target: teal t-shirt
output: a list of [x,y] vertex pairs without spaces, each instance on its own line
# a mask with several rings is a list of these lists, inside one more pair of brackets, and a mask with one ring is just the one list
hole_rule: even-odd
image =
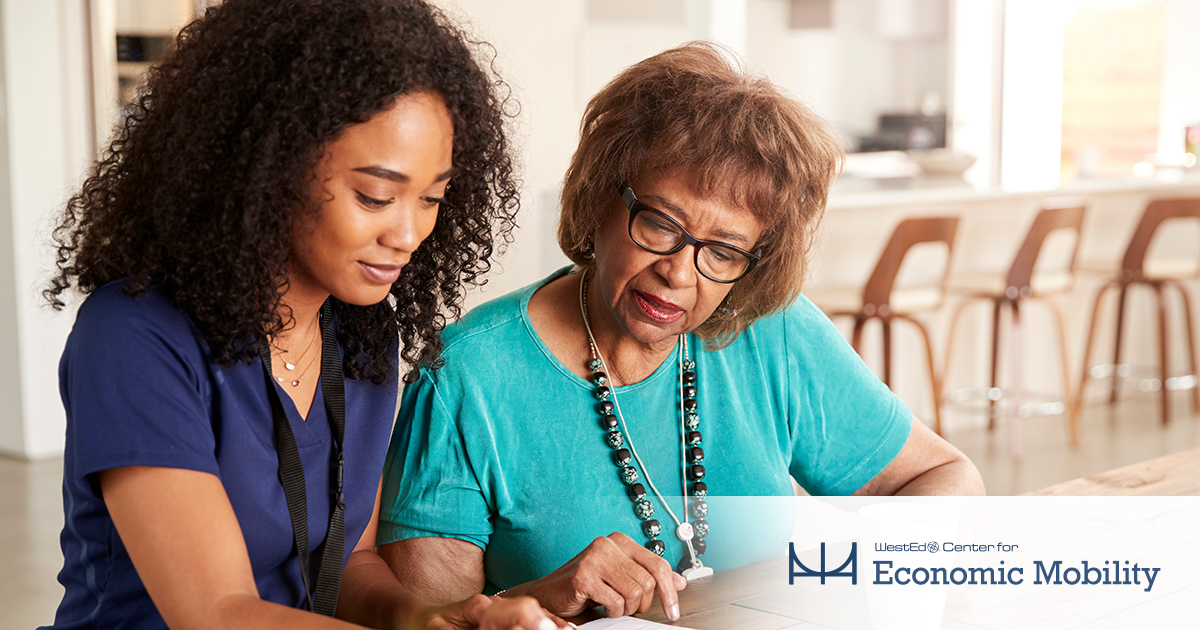
[[[528,315],[529,299],[538,288],[569,271],[564,269],[544,280],[480,306],[444,332],[444,366],[435,373],[426,370],[405,390],[385,465],[378,545],[424,536],[453,537],[483,548],[488,593],[545,576],[575,556],[596,538],[619,530],[640,543],[646,542],[596,410],[595,387],[562,364],[535,333]],[[863,363],[824,314],[804,297],[783,313],[757,321],[726,348],[708,352],[694,335],[688,337],[695,369],[710,524],[704,563],[719,571],[783,555],[794,524],[791,477],[813,495],[849,495],[882,471],[899,453],[910,433],[912,414]],[[643,478],[647,472],[677,517],[684,518],[677,350],[644,381],[615,389],[631,440],[646,467]],[[673,535],[675,524],[660,500],[650,493],[667,551],[665,556],[675,567],[684,547]]]

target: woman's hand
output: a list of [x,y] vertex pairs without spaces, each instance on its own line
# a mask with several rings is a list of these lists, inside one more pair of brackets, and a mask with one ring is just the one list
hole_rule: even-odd
[[[669,563],[620,532],[595,540],[577,556],[552,573],[538,580],[508,588],[503,599],[523,595],[532,596],[549,612],[562,617],[573,617],[597,605],[604,605],[609,616],[619,616],[648,610],[657,590],[667,618],[674,620],[679,618],[677,591],[686,587],[687,580],[672,571]],[[379,548],[380,554],[403,586],[423,599],[437,604],[469,597],[483,588],[485,581],[482,549],[471,543],[451,538],[421,537],[390,543]],[[470,602],[472,598],[453,606],[462,606]]]
[[483,595],[475,595],[468,599],[439,609],[425,626],[425,630],[469,630],[477,627],[481,630],[509,630],[517,627],[526,630],[555,630],[560,626],[539,606],[537,601],[529,597],[507,598],[490,598]]
[[648,611],[657,590],[665,614],[671,621],[679,618],[677,591],[686,587],[687,579],[673,572],[668,562],[622,533],[616,532],[606,537],[598,538],[574,558],[552,573],[538,580],[508,589],[507,595],[531,595],[548,610],[562,617],[575,616],[596,605],[603,605],[609,618]]

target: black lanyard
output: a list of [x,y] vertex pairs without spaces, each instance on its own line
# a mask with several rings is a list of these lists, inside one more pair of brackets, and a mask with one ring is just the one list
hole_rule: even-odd
[[333,428],[337,455],[336,493],[323,550],[315,589],[309,587],[308,517],[304,473],[295,438],[281,400],[272,371],[269,345],[264,341],[260,344],[260,353],[272,407],[275,443],[279,465],[279,475],[285,494],[293,529],[296,548],[309,609],[319,614],[334,616],[344,561],[345,538],[343,480],[344,459],[342,446],[345,428],[345,404],[343,374],[334,328],[331,302],[328,298],[321,308],[322,324],[322,349],[321,384],[326,411]]

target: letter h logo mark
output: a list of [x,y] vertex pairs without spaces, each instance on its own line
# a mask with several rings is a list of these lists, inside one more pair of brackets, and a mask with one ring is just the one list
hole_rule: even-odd
[[824,585],[827,577],[850,577],[853,585],[857,585],[857,542],[851,543],[851,549],[847,558],[838,568],[826,571],[825,552],[825,545],[823,541],[820,546],[820,571],[815,571],[805,566],[799,559],[795,551],[794,543],[789,543],[790,564],[789,569],[789,585],[794,584],[794,577],[819,577]]

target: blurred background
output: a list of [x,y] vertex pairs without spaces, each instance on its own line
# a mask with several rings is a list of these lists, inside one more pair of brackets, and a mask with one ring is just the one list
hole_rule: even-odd
[[[1189,0],[433,0],[494,49],[496,68],[509,85],[519,113],[513,128],[525,180],[519,231],[484,289],[471,293],[469,306],[528,284],[567,263],[554,242],[558,190],[588,98],[628,64],[693,38],[717,41],[810,106],[836,130],[850,156],[831,197],[810,286],[862,285],[897,221],[915,215],[962,216],[957,246],[941,258],[918,259],[910,275],[918,285],[947,264],[956,271],[1007,266],[1036,211],[1050,198],[1070,197],[1089,207],[1079,258],[1118,260],[1147,201],[1161,196],[1200,195],[1196,155],[1200,150],[1200,2]],[[55,214],[75,188],[138,88],[145,69],[167,52],[178,29],[215,2],[203,0],[0,0],[0,319],[0,498],[15,509],[0,513],[0,556],[15,564],[0,570],[14,581],[0,598],[0,628],[48,623],[61,592],[52,577],[61,564],[56,538],[62,522],[60,483],[64,416],[58,397],[56,367],[74,312],[44,308],[39,293],[54,264],[48,239]],[[945,435],[979,463],[991,492],[1016,493],[1200,444],[1200,423],[1180,391],[1171,424],[1159,426],[1156,390],[1168,386],[1166,374],[1124,384],[1132,392],[1116,405],[1083,406],[1081,446],[1070,446],[1063,432],[1063,407],[1049,407],[1023,437],[987,429],[986,414],[945,409]],[[1020,364],[1002,358],[1000,372],[1023,369],[1024,379],[1067,400],[1080,383],[1061,375],[1050,320],[1029,315]],[[927,422],[942,403],[940,392],[931,399],[921,339],[904,331],[896,340],[894,389]],[[944,390],[988,385],[988,313],[967,316]],[[1098,279],[1077,281],[1058,304],[1066,312],[1069,373],[1078,374]],[[1136,295],[1129,308],[1126,357],[1131,364],[1157,362],[1154,314]],[[1179,224],[1155,238],[1154,251],[1171,259],[1200,259],[1200,227]],[[1184,319],[1172,319],[1172,370],[1187,371]],[[948,333],[944,308],[929,315],[939,365]],[[868,328],[863,357],[879,368],[878,332]],[[1015,458],[1011,441],[1020,438],[1025,451]],[[1097,341],[1112,344],[1111,330]]]

